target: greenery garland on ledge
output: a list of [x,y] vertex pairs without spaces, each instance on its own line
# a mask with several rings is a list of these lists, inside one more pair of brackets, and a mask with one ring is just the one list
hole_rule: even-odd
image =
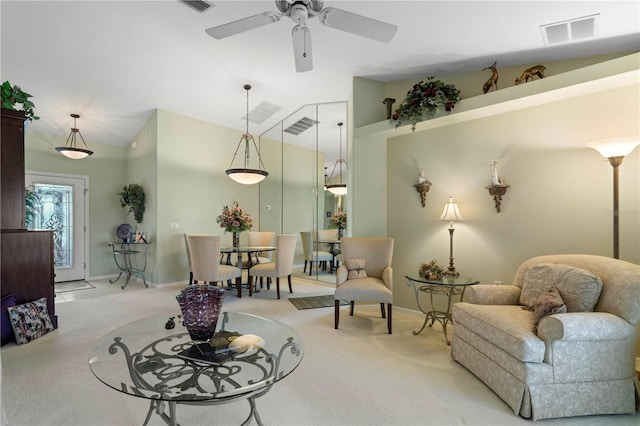
[[24,91],[18,85],[13,85],[8,81],[4,81],[1,86],[0,95],[2,108],[13,110],[18,110],[16,105],[21,105],[23,111],[24,111],[26,119],[37,120],[40,118],[34,114],[34,110],[35,106],[30,99],[32,95]]
[[124,186],[122,191],[118,193],[120,199],[121,207],[129,207],[128,212],[133,213],[136,222],[141,223],[143,219],[143,215],[145,211],[145,192],[141,185],[133,183],[126,186]]
[[415,131],[416,124],[420,121],[432,118],[443,108],[449,113],[454,107],[456,102],[460,100],[460,90],[456,89],[454,85],[447,85],[440,80],[436,80],[435,77],[430,77],[425,81],[421,81],[417,83],[407,92],[407,96],[404,100],[392,115],[392,120],[396,121],[396,128],[405,122],[411,123],[411,130]]

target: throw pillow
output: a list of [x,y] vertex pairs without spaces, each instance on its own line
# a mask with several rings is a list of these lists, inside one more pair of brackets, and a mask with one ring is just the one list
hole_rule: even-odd
[[347,279],[367,278],[366,270],[364,270],[365,264],[365,259],[345,259],[344,264],[348,271],[348,275]]
[[563,264],[546,264],[542,263],[530,267],[525,275],[519,303],[526,306],[533,306],[540,295],[546,288],[551,287],[557,288],[567,308],[567,312],[592,312],[598,301],[602,288],[602,282],[600,278],[586,270]]
[[46,298],[43,297],[35,301],[7,308],[12,327],[14,332],[15,340],[18,345],[24,344],[34,340],[54,330],[48,311]]
[[533,306],[529,307],[528,309],[534,312],[534,323],[535,329],[542,318],[552,314],[563,313],[567,313],[567,308],[560,294],[559,290],[555,287],[549,287],[540,294]]
[[1,341],[0,345],[4,345],[10,342],[14,341],[14,334],[9,317],[7,310],[8,307],[16,306],[16,298],[15,294],[11,293],[2,297],[1,302],[0,316],[1,330]]

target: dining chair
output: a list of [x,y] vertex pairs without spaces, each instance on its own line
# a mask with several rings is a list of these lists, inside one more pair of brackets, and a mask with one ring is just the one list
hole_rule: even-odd
[[270,289],[271,278],[276,278],[276,285],[277,299],[280,299],[280,277],[287,277],[290,293],[292,293],[292,285],[291,276],[293,268],[293,263],[297,241],[297,234],[282,234],[276,236],[276,246],[275,261],[268,263],[259,264],[254,266],[249,269],[249,281],[250,295],[253,287],[252,277],[267,277],[267,289]]
[[[249,246],[274,246],[274,244],[276,233],[271,231],[247,231],[248,236],[248,240]],[[255,257],[258,264],[267,263],[272,262],[273,255],[273,251],[268,251],[264,252],[257,252]]]
[[206,234],[190,234],[184,233],[184,238],[188,264],[189,274],[189,284],[198,284],[196,283],[198,282],[193,280],[193,275],[191,257],[188,241],[188,235],[208,235]]
[[[330,269],[330,274],[339,266],[337,256],[341,253],[340,244],[331,244],[327,243],[325,244],[320,244],[315,247],[319,250],[327,251],[332,254],[332,259]],[[318,229],[318,236],[317,240],[320,242],[333,241],[337,241],[340,239],[339,230],[338,228],[331,228],[327,229]]]
[[[376,302],[380,303],[382,318],[387,318],[388,333],[392,334],[393,273],[391,264],[393,255],[394,239],[383,237],[353,237],[341,239],[343,263],[336,271],[336,289],[334,294],[335,306],[335,321],[334,328],[338,329],[340,310],[340,300],[350,301],[350,316],[354,315],[354,301]],[[385,315],[385,303],[388,309]]]
[[326,270],[326,264],[332,260],[333,256],[328,251],[318,250],[314,250],[314,243],[311,232],[305,231],[300,232],[302,242],[304,257],[305,262],[304,265],[303,273],[306,272],[307,264],[309,264],[309,276],[313,275],[312,274],[313,264],[315,262],[323,266]]
[[201,281],[205,283],[215,284],[219,282],[224,285],[225,281],[235,279],[239,297],[241,297],[241,284],[242,270],[234,266],[220,263],[220,236],[198,235],[191,234],[186,236],[191,258],[191,262],[194,282]]

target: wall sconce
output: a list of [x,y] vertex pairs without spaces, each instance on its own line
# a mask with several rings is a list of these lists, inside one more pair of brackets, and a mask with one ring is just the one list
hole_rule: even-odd
[[491,164],[491,174],[492,184],[484,187],[489,190],[489,194],[493,197],[495,207],[498,214],[501,210],[501,204],[502,196],[506,194],[507,189],[510,185],[505,184],[505,180],[498,174],[497,167],[497,160],[493,160]]
[[418,180],[418,183],[414,185],[417,191],[420,195],[421,203],[423,208],[425,207],[426,195],[430,188],[431,184],[424,176],[424,170],[421,170]]
[[604,140],[587,144],[587,146],[596,150],[604,157],[608,159],[613,168],[613,257],[619,260],[619,168],[625,156],[629,155],[640,143],[640,138],[624,138]]

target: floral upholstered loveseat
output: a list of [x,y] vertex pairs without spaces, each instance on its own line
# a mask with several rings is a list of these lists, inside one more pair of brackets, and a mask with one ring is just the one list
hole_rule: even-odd
[[[601,256],[573,254],[534,257],[520,265],[512,285],[476,285],[468,288],[463,302],[454,304],[452,313],[454,328],[452,343],[452,357],[486,384],[518,414],[525,418],[539,419],[585,415],[631,413],[635,411],[639,385],[635,370],[635,349],[640,319],[640,265]],[[557,287],[568,312],[544,316],[535,327],[534,313],[522,307],[534,305],[541,292],[547,287]]]

